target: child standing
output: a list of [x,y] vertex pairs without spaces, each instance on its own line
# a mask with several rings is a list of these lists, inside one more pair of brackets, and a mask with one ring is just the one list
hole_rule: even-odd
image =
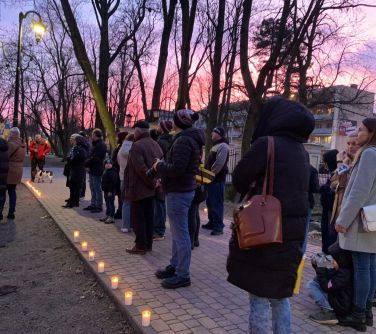
[[106,224],[110,224],[114,223],[115,207],[115,200],[117,184],[117,172],[113,166],[111,159],[106,159],[104,163],[105,170],[102,176],[102,180],[101,184],[104,195],[106,206],[106,217],[99,220]]

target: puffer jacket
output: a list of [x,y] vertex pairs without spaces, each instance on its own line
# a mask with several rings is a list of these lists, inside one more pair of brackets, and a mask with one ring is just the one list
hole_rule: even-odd
[[97,140],[92,142],[92,147],[88,158],[85,163],[85,167],[89,169],[89,174],[96,176],[100,176],[103,174],[104,168],[103,163],[106,156],[107,150],[107,148],[105,144],[102,139]]
[[26,152],[26,145],[22,141],[21,137],[10,137],[8,140],[8,144],[9,148],[8,152],[9,160],[9,170],[7,179],[7,183],[12,185],[19,184],[21,181],[23,173],[23,164]]
[[69,164],[69,174],[68,179],[69,183],[83,183],[86,171],[85,170],[85,161],[87,157],[87,148],[85,143],[85,139],[82,137],[77,137],[76,140],[77,143],[73,146],[70,155],[68,162]]
[[166,160],[158,164],[157,169],[158,174],[161,175],[163,188],[166,193],[173,192],[187,192],[195,190],[197,186],[195,179],[195,174],[197,173],[200,162],[201,150],[205,142],[205,135],[203,131],[194,127],[191,127],[182,131],[176,135],[170,149],[167,154]]
[[9,167],[8,146],[8,145],[7,141],[0,137],[0,191],[4,191],[6,189],[7,183],[7,178]]
[[[45,156],[51,151],[51,147],[49,143],[44,139],[42,139],[42,142],[38,144],[36,141],[32,141],[29,146],[30,156],[30,160],[35,159],[40,160],[45,159]],[[37,152],[35,152],[35,149],[37,149]]]
[[229,282],[246,291],[260,297],[278,299],[292,296],[297,276],[297,270],[302,257],[302,246],[305,239],[307,214],[309,205],[308,196],[310,169],[309,157],[302,143],[307,140],[314,127],[314,119],[310,111],[299,103],[278,97],[269,99],[264,108],[259,123],[256,129],[251,148],[237,165],[233,173],[233,184],[236,190],[244,195],[250,191],[251,184],[256,183],[255,188],[251,191],[251,195],[261,194],[266,167],[267,145],[267,136],[273,136],[275,143],[275,161],[274,196],[281,202],[283,243],[246,250],[239,248],[237,236],[234,230],[230,240],[227,267]]

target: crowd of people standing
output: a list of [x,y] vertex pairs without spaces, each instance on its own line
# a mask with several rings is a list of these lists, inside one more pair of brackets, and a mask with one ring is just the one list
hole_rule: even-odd
[[[327,182],[319,187],[317,170],[311,166],[304,145],[314,128],[314,116],[303,104],[280,97],[274,97],[267,100],[253,135],[251,148],[238,163],[232,175],[233,186],[246,200],[263,193],[265,174],[271,163],[267,157],[271,138],[274,146],[273,161],[273,179],[267,186],[272,189],[272,195],[280,202],[282,226],[282,242],[246,249],[240,247],[237,227],[233,224],[227,263],[228,281],[248,293],[250,309],[249,333],[266,333],[271,317],[274,334],[291,333],[291,313],[289,301],[296,287],[298,273],[306,248],[309,222],[314,204],[314,193],[320,192],[322,208],[322,252],[311,259],[317,276],[306,285],[310,295],[319,308],[319,312],[312,315],[312,320],[325,324],[341,324],[363,332],[373,325],[372,305],[376,289],[376,233],[371,225],[367,225],[361,212],[376,210],[376,118],[365,118],[357,132],[349,135],[346,151],[330,150],[322,158],[331,174]],[[200,227],[210,230],[213,237],[223,234],[225,181],[228,173],[229,145],[223,128],[215,127],[211,134],[212,146],[206,160],[203,151],[205,136],[204,131],[194,126],[199,116],[187,108],[175,112],[172,121],[161,121],[155,129],[150,129],[149,122],[142,120],[135,122],[133,133],[117,132],[117,147],[111,153],[100,129],[93,129],[89,140],[84,132],[71,135],[71,147],[64,170],[69,190],[69,197],[63,207],[67,209],[78,207],[85,194],[86,177],[88,173],[91,196],[90,205],[83,210],[93,213],[103,213],[103,198],[105,203],[105,214],[99,221],[112,225],[116,219],[121,219],[121,231],[127,233],[134,231],[135,237],[134,246],[125,250],[129,255],[144,255],[153,250],[154,241],[164,241],[168,217],[172,242],[170,262],[154,273],[164,289],[182,288],[191,285],[190,265],[192,250],[199,245],[200,216],[199,205],[205,200],[208,211],[208,223]],[[16,185],[21,182],[23,161],[26,148],[21,139],[18,128],[11,128],[8,142],[0,138],[0,220],[7,190],[9,198],[8,218],[14,219],[16,203]],[[50,145],[39,136],[29,143],[32,170],[31,179],[35,179],[37,168],[43,170],[45,156],[50,150]],[[197,174],[203,166],[214,176],[206,186],[198,181]]]

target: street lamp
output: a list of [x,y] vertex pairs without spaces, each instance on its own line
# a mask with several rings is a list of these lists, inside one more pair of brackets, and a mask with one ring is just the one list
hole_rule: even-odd
[[132,115],[130,114],[126,114],[125,117],[126,117],[127,127],[130,127],[130,124],[132,119]]
[[36,42],[39,43],[45,32],[47,28],[43,22],[41,17],[39,13],[32,10],[25,13],[21,12],[19,14],[19,25],[18,40],[17,61],[16,70],[15,93],[14,101],[13,124],[14,127],[18,126],[18,115],[19,95],[20,83],[21,61],[22,37],[22,24],[24,19],[30,14],[35,14],[40,19],[37,21],[32,21],[32,30],[35,35]]

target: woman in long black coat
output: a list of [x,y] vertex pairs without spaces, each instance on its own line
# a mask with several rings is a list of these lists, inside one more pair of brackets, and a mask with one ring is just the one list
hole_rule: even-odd
[[241,250],[238,245],[237,237],[234,232],[229,244],[230,251],[227,264],[228,276],[228,281],[249,293],[250,297],[250,332],[260,334],[269,332],[269,307],[271,303],[273,318],[273,333],[284,334],[291,333],[291,315],[288,297],[292,296],[297,276],[297,270],[302,257],[302,246],[305,238],[308,207],[308,193],[310,170],[309,158],[302,143],[306,141],[314,128],[314,119],[310,111],[300,103],[280,97],[273,97],[267,101],[264,106],[260,120],[254,134],[251,147],[236,167],[233,173],[233,185],[238,192],[244,195],[250,191],[250,185],[256,181],[256,185],[251,191],[251,195],[261,194],[264,175],[266,168],[267,144],[267,136],[273,136],[275,141],[275,162],[274,195],[281,202],[282,216],[283,243],[266,246],[249,250]]
[[85,161],[87,157],[87,151],[86,147],[85,138],[79,135],[75,135],[71,137],[73,144],[69,158],[69,173],[67,177],[67,184],[70,190],[70,196],[66,205],[62,206],[65,208],[71,208],[79,206],[79,200],[81,188],[84,181],[86,172],[85,167]]

